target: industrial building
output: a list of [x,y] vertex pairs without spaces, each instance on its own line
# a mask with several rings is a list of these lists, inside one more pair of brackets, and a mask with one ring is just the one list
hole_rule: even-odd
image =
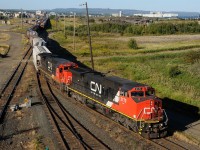
[[134,16],[148,17],[153,18],[177,18],[178,16],[178,14],[173,13],[169,13],[155,12],[151,12],[148,14],[134,14]]

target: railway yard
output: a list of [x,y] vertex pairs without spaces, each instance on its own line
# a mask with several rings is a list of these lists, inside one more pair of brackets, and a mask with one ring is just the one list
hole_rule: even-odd
[[[151,150],[158,149],[167,149],[182,150],[189,149],[193,150],[200,149],[200,123],[199,116],[195,117],[190,114],[176,111],[169,109],[166,110],[169,118],[169,131],[167,137],[148,140],[106,117],[75,100],[64,92],[59,90],[59,87],[48,81],[46,77],[37,75],[32,60],[32,48],[26,41],[24,34],[13,32],[13,26],[5,25],[0,25],[0,33],[7,34],[9,38],[4,41],[0,39],[0,43],[7,44],[11,47],[6,58],[0,58],[0,106],[1,110],[0,139],[0,149],[17,149],[21,150],[26,149],[106,149],[147,149]],[[63,53],[59,53],[59,51],[65,51],[67,57],[68,53],[67,50],[59,45],[54,39],[50,39],[49,50],[54,54],[63,56]],[[190,39],[200,40],[200,35],[184,35],[183,39],[190,37]],[[31,107],[26,107],[18,108],[16,107],[25,104],[27,99],[31,102]],[[153,41],[142,41],[140,36],[136,38],[136,39],[147,44]],[[178,131],[192,135],[191,137],[183,136],[185,134],[178,134]],[[11,106],[15,106],[16,111],[10,110]],[[86,57],[82,57],[83,62],[84,61],[89,59]],[[94,58],[97,60],[102,58],[103,56]],[[177,41],[183,40],[178,36]]]

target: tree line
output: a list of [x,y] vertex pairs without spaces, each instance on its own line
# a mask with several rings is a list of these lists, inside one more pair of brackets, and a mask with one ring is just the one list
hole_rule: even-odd
[[[194,33],[200,33],[200,24],[196,21],[192,22],[188,22],[176,23],[165,22],[159,23],[153,23],[146,25],[140,25],[126,24],[112,23],[92,24],[90,26],[91,31],[109,33],[117,33],[129,35],[164,35],[175,34]],[[87,26],[85,25],[80,25],[76,30],[78,35],[83,35],[87,34]],[[69,31],[73,31],[73,26],[69,26],[65,28]]]

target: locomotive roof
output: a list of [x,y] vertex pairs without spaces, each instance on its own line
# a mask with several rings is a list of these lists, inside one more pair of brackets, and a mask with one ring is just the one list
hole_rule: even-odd
[[118,77],[114,76],[110,76],[105,78],[108,80],[116,83],[121,87],[121,88],[123,91],[127,91],[130,90],[135,87],[143,86],[147,86],[147,85],[136,82],[126,79],[125,79]]
[[49,58],[56,67],[57,67],[62,64],[64,64],[70,62],[71,62],[71,61],[64,59],[56,57],[49,57]]
[[76,72],[77,73],[81,75],[89,75],[90,76],[91,74],[95,75],[93,74],[98,75],[104,76],[103,75],[103,74],[99,72],[91,70],[87,68],[83,68],[79,67],[80,68],[71,68],[71,70]]
[[41,41],[46,43],[43,39],[39,37],[35,37],[34,39],[33,37],[33,41],[37,42]]
[[38,53],[38,54],[45,53],[52,53],[44,46],[34,46],[34,51]]

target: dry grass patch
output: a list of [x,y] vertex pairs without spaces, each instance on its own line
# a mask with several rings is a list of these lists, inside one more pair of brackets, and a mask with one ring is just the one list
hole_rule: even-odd
[[8,34],[4,33],[0,33],[0,41],[6,41],[10,39],[10,36]]
[[0,55],[4,56],[7,55],[8,51],[9,53],[10,46],[8,45],[0,45]]
[[194,139],[188,135],[181,132],[178,132],[178,131],[174,133],[174,135],[176,138],[181,140],[187,143],[199,146],[200,148],[200,142],[195,139]]

